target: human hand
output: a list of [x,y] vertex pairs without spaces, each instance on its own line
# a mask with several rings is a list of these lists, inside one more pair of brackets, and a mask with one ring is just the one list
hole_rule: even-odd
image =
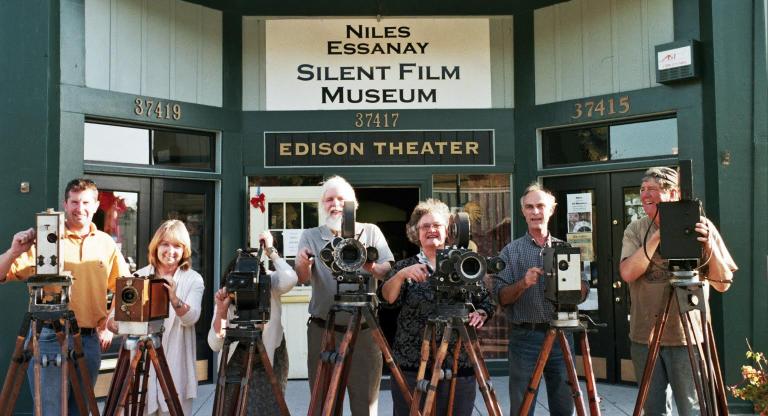
[[102,352],[106,352],[111,345],[114,334],[106,328],[101,329],[97,327],[97,333],[101,349]]
[[699,220],[695,225],[695,230],[699,235],[697,238],[697,240],[703,243],[706,250],[710,250],[710,228],[715,226],[705,217],[701,216]]
[[425,264],[416,264],[403,268],[400,272],[404,280],[409,280],[413,282],[423,282],[427,280],[431,274],[429,267]]
[[483,310],[477,310],[469,314],[469,320],[468,324],[473,327],[478,328],[482,328],[487,318],[487,313]]
[[265,249],[271,247],[273,247],[273,243],[274,241],[273,237],[269,231],[263,231],[263,232],[259,234],[258,240],[260,244],[263,244]]
[[29,228],[29,229],[16,233],[13,237],[10,250],[14,258],[29,250],[34,243],[35,242],[36,232],[34,228]]
[[524,284],[526,288],[536,285],[540,276],[544,273],[542,269],[537,267],[530,267],[527,271],[523,279]]
[[308,247],[304,247],[299,250],[295,258],[296,265],[300,267],[309,267],[313,265],[314,259],[314,255]]
[[231,298],[229,296],[226,288],[222,286],[214,295],[215,301],[217,306],[217,310],[220,314],[223,311],[224,316],[226,316],[226,312],[231,302]]
[[164,281],[163,286],[167,289],[169,301],[172,306],[178,304],[179,300],[178,296],[176,294],[177,283],[172,279],[163,279]]

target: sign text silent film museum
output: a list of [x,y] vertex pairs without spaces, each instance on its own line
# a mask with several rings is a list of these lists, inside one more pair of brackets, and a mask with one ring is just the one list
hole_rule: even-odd
[[265,167],[285,167],[326,166],[405,165],[409,166],[428,165],[446,166],[465,165],[494,165],[494,134],[492,130],[467,130],[463,131],[442,131],[330,132],[268,132],[264,134]]
[[377,21],[373,19],[337,20],[317,20],[288,19],[267,21],[266,77],[268,110],[311,110],[369,108],[373,109],[394,108],[487,108],[491,105],[489,27],[488,19],[398,19]]

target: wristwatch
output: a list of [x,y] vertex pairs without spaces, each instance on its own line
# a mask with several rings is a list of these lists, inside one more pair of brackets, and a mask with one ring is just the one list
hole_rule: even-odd
[[177,309],[181,308],[184,304],[181,299],[178,299],[178,302],[173,306]]
[[274,254],[278,254],[278,252],[276,248],[272,246],[265,248],[265,251],[268,257],[270,257]]

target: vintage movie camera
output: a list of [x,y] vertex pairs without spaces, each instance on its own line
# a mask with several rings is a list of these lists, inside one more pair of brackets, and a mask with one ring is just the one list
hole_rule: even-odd
[[581,289],[581,276],[582,266],[580,249],[563,242],[553,242],[551,247],[542,248],[543,266],[545,285],[545,298],[554,304],[555,310],[555,317],[551,322],[551,326],[564,327],[573,327],[578,326],[578,305],[581,301],[582,296]]
[[363,266],[368,262],[375,262],[380,257],[376,248],[371,246],[367,247],[355,237],[355,203],[351,201],[345,201],[343,212],[341,236],[335,238],[320,250],[319,256],[324,265],[329,268],[339,284],[357,284],[361,286],[365,285],[371,275],[363,270]]
[[28,311],[33,313],[50,312],[58,313],[68,310],[72,280],[70,273],[64,270],[64,262],[62,258],[62,249],[60,241],[65,231],[65,214],[50,208],[45,211],[36,214],[35,269],[35,275],[26,280],[30,297]]
[[445,295],[449,298],[460,297],[464,300],[467,294],[476,294],[486,290],[483,280],[487,273],[498,273],[506,267],[501,257],[484,257],[466,248],[469,242],[470,228],[469,216],[462,212],[451,217],[448,229],[448,237],[452,239],[455,245],[436,251],[436,267],[430,276],[430,280],[439,294]]
[[118,324],[118,333],[126,335],[144,335],[162,332],[163,320],[169,316],[169,295],[165,286],[166,280],[152,275],[148,276],[119,277],[116,283],[115,308],[115,320]]
[[250,248],[245,250],[238,249],[233,269],[226,275],[225,286],[235,308],[237,317],[234,323],[242,321],[263,323],[269,321],[271,306],[270,300],[271,280],[260,260],[263,252],[261,248],[257,249]]
[[659,252],[662,258],[669,261],[669,269],[678,279],[691,280],[698,279],[695,272],[702,254],[702,245],[697,239],[699,235],[695,230],[695,226],[700,220],[702,213],[701,201],[692,198],[692,160],[680,160],[679,182],[681,197],[679,201],[667,202],[662,202],[657,205],[658,211],[661,238]]

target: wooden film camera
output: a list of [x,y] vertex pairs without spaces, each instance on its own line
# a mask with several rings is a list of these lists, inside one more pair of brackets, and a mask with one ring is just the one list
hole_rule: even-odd
[[115,315],[115,321],[134,322],[147,322],[166,318],[169,314],[169,299],[164,279],[157,278],[153,275],[146,277],[121,277],[117,279],[115,299],[116,304]]

